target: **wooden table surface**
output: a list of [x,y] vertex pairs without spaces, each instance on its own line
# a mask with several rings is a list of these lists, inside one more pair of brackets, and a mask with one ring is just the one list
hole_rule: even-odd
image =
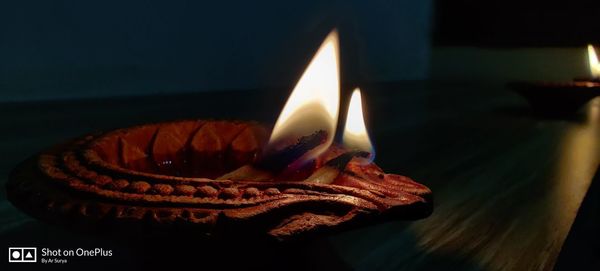
[[[71,231],[31,219],[8,203],[3,192],[0,203],[0,242],[9,246],[31,246],[55,248],[112,248],[115,255],[109,259],[73,259],[63,267],[77,267],[81,264],[93,264],[90,268],[123,267],[128,268],[194,266],[204,269],[215,264],[219,267],[259,267],[267,269],[368,270],[552,270],[600,162],[600,100],[595,100],[577,116],[564,119],[544,119],[533,116],[524,100],[498,84],[453,84],[409,82],[370,85],[363,88],[372,139],[377,149],[376,162],[387,171],[410,176],[433,189],[435,201],[433,215],[420,221],[386,223],[320,238],[275,246],[263,244],[230,244],[226,247],[175,239],[170,243],[153,244],[152,237],[135,243],[114,240],[109,237]],[[139,123],[188,118],[254,119],[267,122],[274,120],[288,95],[288,91],[231,91],[170,96],[0,104],[1,147],[0,180],[3,190],[10,170],[23,160],[44,148],[87,132],[122,127]]]

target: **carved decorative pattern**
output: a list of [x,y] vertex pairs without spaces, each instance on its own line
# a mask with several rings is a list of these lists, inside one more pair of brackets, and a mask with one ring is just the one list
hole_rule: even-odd
[[[194,227],[198,233],[210,235],[220,233],[222,224],[229,225],[223,234],[243,228],[243,232],[260,233],[282,240],[317,232],[346,228],[371,222],[395,219],[412,219],[427,216],[431,211],[431,190],[403,176],[385,173],[374,164],[366,165],[351,162],[331,185],[296,181],[217,180],[213,177],[257,161],[268,135],[267,131],[256,123],[195,120],[152,124],[117,130],[102,134],[86,136],[44,152],[36,157],[25,162],[13,172],[7,187],[9,198],[14,204],[33,215],[48,220],[70,219],[114,223],[143,223],[156,226],[177,224]],[[333,146],[322,158],[321,164],[343,150]],[[203,174],[211,178],[197,177]]]

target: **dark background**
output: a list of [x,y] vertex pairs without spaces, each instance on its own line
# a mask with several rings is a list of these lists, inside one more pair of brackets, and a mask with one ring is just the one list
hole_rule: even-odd
[[102,97],[277,87],[288,87],[295,82],[326,34],[336,27],[340,32],[344,80],[350,83],[362,81],[385,81],[425,79],[429,55],[432,1],[346,0],[322,1],[315,0],[297,1],[240,1],[236,0],[214,1],[174,1],[144,0],[122,1],[112,0],[97,2],[25,0],[21,1],[2,1],[0,7],[0,101],[64,99],[83,97]]
[[498,1],[456,0],[437,0],[435,8],[435,15],[436,25],[434,33],[434,44],[442,46],[473,46],[510,48],[511,47],[565,47],[582,46],[589,43],[598,43],[600,39],[600,25],[597,20],[600,9],[600,2],[591,0],[554,1],[532,0],[525,1],[513,0]]
[[286,88],[293,84],[322,39],[332,28],[337,27],[341,34],[343,80],[351,85],[356,83],[424,79],[454,81],[563,80],[587,75],[584,45],[588,43],[600,43],[600,26],[596,21],[600,3],[591,0],[551,1],[396,0],[273,1],[155,1],[106,1],[98,2],[22,0],[0,2],[0,101],[54,100],[78,98],[165,94],[234,89]]

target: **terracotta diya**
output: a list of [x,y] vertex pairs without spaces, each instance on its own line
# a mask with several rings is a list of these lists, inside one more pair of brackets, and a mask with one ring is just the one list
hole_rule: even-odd
[[[337,62],[337,36],[333,32],[323,44],[293,91],[272,131],[260,124],[252,122],[209,120],[187,120],[143,125],[85,136],[51,148],[25,161],[12,172],[7,186],[8,198],[14,205],[33,216],[43,220],[72,225],[101,225],[106,229],[133,231],[141,229],[158,229],[176,232],[184,231],[199,236],[221,237],[244,236],[262,236],[285,240],[317,233],[336,231],[383,221],[416,219],[428,216],[432,211],[431,190],[405,176],[386,173],[372,162],[373,154],[362,116],[360,93],[357,89],[351,101],[342,144],[333,143],[339,108],[339,90]],[[331,78],[314,83],[314,76]]]
[[545,115],[569,115],[576,112],[592,99],[600,95],[600,65],[594,49],[592,45],[588,45],[588,55],[590,70],[592,78],[576,78],[571,82],[519,82],[508,85],[526,99],[531,105],[535,112]]

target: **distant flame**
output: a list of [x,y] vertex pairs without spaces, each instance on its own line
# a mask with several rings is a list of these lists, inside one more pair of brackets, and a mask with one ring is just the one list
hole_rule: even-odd
[[343,136],[343,143],[347,148],[369,152],[371,161],[374,157],[374,150],[365,125],[363,114],[361,94],[360,89],[356,88],[353,92],[350,101],[345,126]]
[[600,64],[596,53],[593,46],[590,43],[587,48],[588,50],[588,55],[590,70],[591,74],[593,78],[600,78]]
[[299,80],[287,101],[275,125],[269,141],[268,148],[281,149],[298,138],[312,134],[320,130],[327,132],[327,139],[325,143],[308,153],[303,159],[314,158],[326,150],[332,143],[338,118],[340,93],[339,72],[339,56],[338,34],[334,29],[326,38]]

